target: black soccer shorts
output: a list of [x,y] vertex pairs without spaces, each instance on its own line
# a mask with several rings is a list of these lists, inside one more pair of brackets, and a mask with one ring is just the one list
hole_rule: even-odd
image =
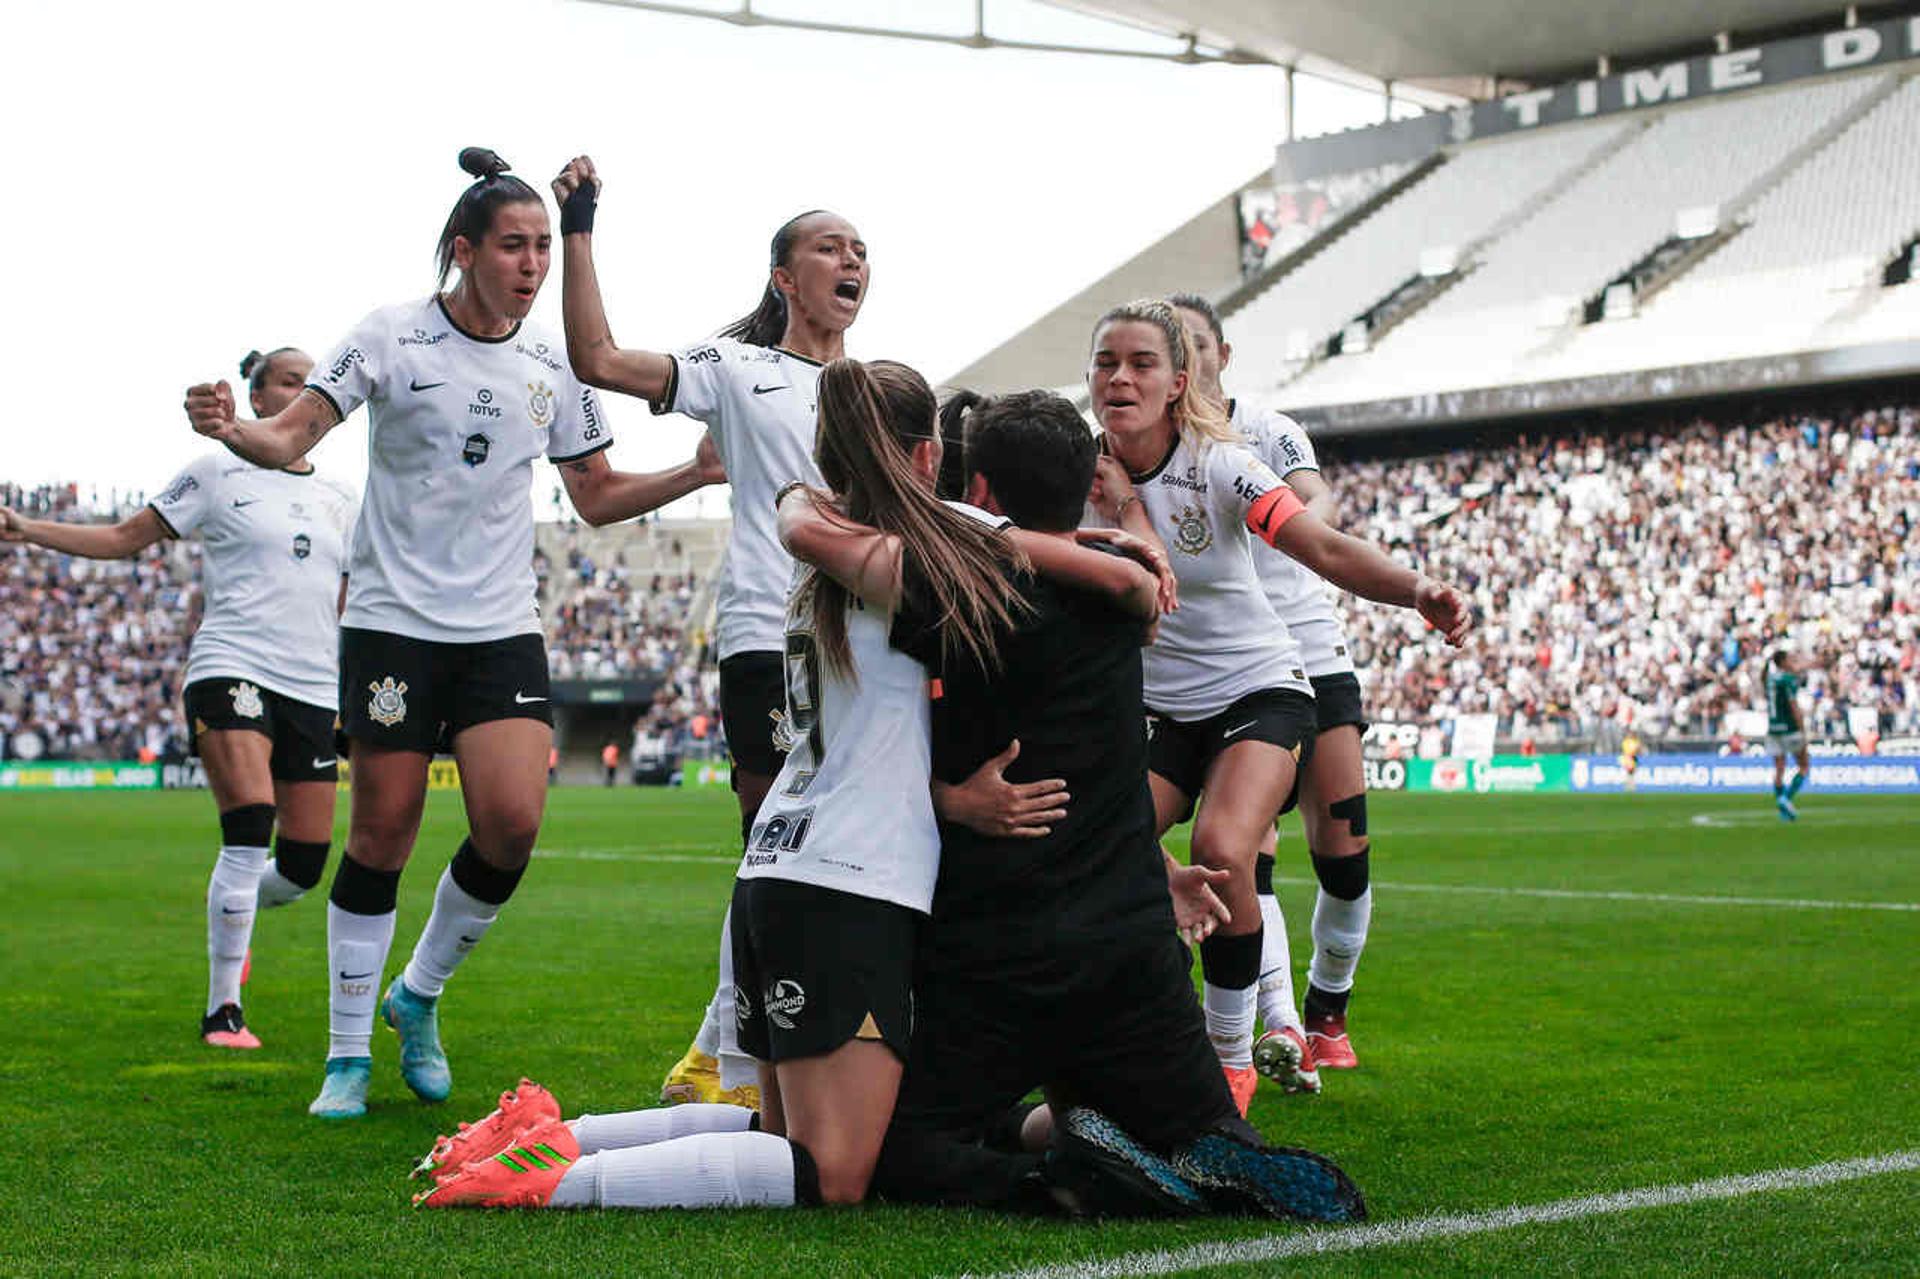
[[742,1052],[770,1064],[823,1055],[854,1039],[878,1040],[905,1060],[913,1026],[912,971],[915,945],[923,916],[903,906],[814,885],[773,878],[736,879],[731,911],[736,1015]]
[[1339,672],[1329,675],[1311,677],[1314,697],[1318,733],[1323,733],[1335,728],[1350,725],[1357,726],[1363,737],[1368,727],[1363,707],[1361,686],[1354,672]]
[[774,743],[774,732],[785,716],[785,681],[783,656],[774,652],[737,653],[719,662],[719,690],[720,712],[734,769],[772,778],[778,774],[785,758]]
[[[1213,761],[1230,746],[1246,741],[1265,742],[1293,752],[1297,763],[1304,769],[1319,729],[1314,698],[1295,689],[1264,689],[1242,696],[1220,713],[1201,720],[1183,722],[1149,711],[1149,770],[1175,786],[1188,797],[1182,821],[1189,819]],[[1279,810],[1283,814],[1296,806],[1298,793],[1297,783]]]
[[333,732],[337,721],[334,710],[291,699],[244,678],[221,676],[195,680],[182,691],[192,753],[198,756],[201,735],[210,731],[253,731],[265,735],[272,742],[270,767],[273,780],[288,782],[331,782],[338,779],[338,761]]
[[450,749],[452,738],[471,726],[507,719],[524,718],[554,723],[545,643],[539,634],[527,634],[474,643],[447,643],[358,628],[341,629],[341,717],[346,737],[376,748],[438,753]]

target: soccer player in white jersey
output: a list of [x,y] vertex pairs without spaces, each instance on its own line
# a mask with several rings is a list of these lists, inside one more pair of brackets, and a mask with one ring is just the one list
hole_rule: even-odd
[[[678,412],[706,423],[724,462],[732,493],[733,521],[717,596],[721,716],[730,746],[743,840],[781,763],[776,741],[782,729],[782,626],[794,563],[776,536],[773,497],[785,484],[821,482],[813,458],[816,388],[822,365],[845,354],[845,337],[866,296],[869,275],[865,242],[847,221],[823,210],[801,214],[782,225],[772,239],[768,279],[757,309],[715,337],[670,354],[620,348],[611,336],[594,265],[592,224],[601,182],[589,157],[577,157],[556,178],[553,191],[562,206],[564,315],[570,356],[580,377],[591,385],[645,398],[657,413]],[[751,1062],[737,1049],[728,940],[723,927],[719,979],[694,1042],[665,1078],[662,1100],[728,1100],[751,1105]]]
[[[166,538],[201,536],[203,609],[181,681],[191,749],[200,757],[219,816],[222,842],[207,889],[206,908],[209,983],[200,1037],[217,1048],[254,1049],[261,1043],[246,1023],[240,1000],[257,909],[294,902],[319,881],[327,858],[335,807],[338,621],[357,497],[346,485],[318,476],[311,462],[270,470],[216,451],[189,463],[148,506],[112,526],[79,526],[27,519],[0,507],[0,541],[29,543],[88,558],[127,558]],[[314,361],[298,348],[282,347],[266,355],[252,351],[240,365],[255,413],[270,416],[298,396]]]
[[[486,932],[524,873],[543,813],[552,730],[547,661],[537,613],[533,567],[532,462],[543,453],[557,465],[574,508],[593,525],[634,517],[711,481],[719,472],[696,461],[652,476],[615,472],[604,455],[612,440],[597,397],[574,378],[560,340],[523,325],[549,267],[551,235],[544,200],[491,152],[469,147],[460,163],[475,178],[448,216],[438,246],[442,292],[372,312],[320,364],[298,398],[262,421],[236,421],[226,384],[193,386],[185,404],[194,428],[261,466],[290,466],[353,410],[368,405],[370,470],[355,541],[341,640],[342,717],[351,748],[353,803],[348,845],[332,884],[329,909],[330,1039],[324,1084],[309,1112],[332,1119],[364,1114],[376,1007],[400,1036],[402,1078],[425,1101],[446,1098],[452,1079],[437,1031],[437,1001],[450,975]],[[379,993],[394,930],[397,883],[417,836],[433,753],[449,747],[458,763],[470,832],[439,881],[432,912],[404,970]]]
[[[1253,1052],[1256,1068],[1290,1090],[1317,1091],[1319,1069],[1350,1069],[1358,1065],[1346,1030],[1346,1011],[1358,961],[1366,942],[1372,907],[1365,778],[1361,749],[1365,723],[1360,686],[1343,629],[1324,581],[1288,555],[1256,555],[1256,565],[1272,609],[1301,647],[1304,666],[1315,693],[1317,732],[1314,749],[1302,767],[1299,808],[1319,889],[1312,918],[1313,955],[1309,966],[1304,1025],[1295,1004],[1285,923],[1272,887],[1274,859],[1269,849],[1256,862],[1256,886],[1265,927],[1258,1004],[1264,1031]],[[1205,297],[1189,293],[1170,297],[1195,348],[1195,378],[1202,390],[1228,405],[1229,419],[1251,448],[1324,522],[1335,522],[1337,503],[1322,476],[1310,437],[1291,417],[1224,397],[1220,375],[1233,355],[1216,311]]]
[[1457,591],[1396,564],[1375,547],[1329,527],[1240,442],[1221,405],[1193,382],[1193,346],[1171,305],[1147,299],[1111,309],[1095,325],[1088,378],[1093,410],[1103,429],[1105,451],[1091,499],[1098,515],[1141,536],[1163,539],[1179,583],[1180,608],[1164,617],[1145,664],[1152,788],[1160,833],[1193,813],[1195,799],[1206,792],[1191,838],[1194,860],[1232,874],[1221,893],[1234,919],[1201,946],[1207,1025],[1243,1115],[1257,1083],[1251,1052],[1263,927],[1254,884],[1255,861],[1277,816],[1294,804],[1299,771],[1314,743],[1315,705],[1299,646],[1271,610],[1252,558],[1250,534],[1279,548],[1346,589],[1384,603],[1416,608],[1456,644],[1471,625],[1466,602]]
[[725,1105],[701,1105],[563,1122],[552,1118],[514,1135],[513,1148],[450,1168],[418,1202],[427,1206],[706,1207],[858,1202],[864,1197],[894,1106],[912,1021],[911,983],[915,935],[931,907],[941,846],[930,791],[931,755],[927,666],[905,649],[952,653],[992,665],[996,633],[1011,623],[1019,597],[1008,572],[1021,558],[992,522],[955,511],[931,494],[941,455],[932,391],[904,365],[838,360],[820,376],[818,468],[832,491],[792,484],[779,503],[781,539],[805,565],[791,598],[784,654],[790,750],[750,834],[733,897],[734,970],[740,987],[741,1045],[760,1062],[761,1112]]

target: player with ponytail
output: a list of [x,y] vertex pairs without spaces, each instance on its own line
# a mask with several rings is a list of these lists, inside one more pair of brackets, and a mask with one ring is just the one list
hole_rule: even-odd
[[[353,799],[349,841],[331,886],[329,910],[330,1036],[324,1083],[309,1112],[326,1119],[365,1113],[376,1010],[400,1034],[402,1078],[423,1101],[447,1097],[452,1076],[438,1037],[438,998],[451,975],[483,937],[525,871],[544,808],[553,713],[533,572],[532,465],[542,453],[558,468],[576,511],[593,525],[636,517],[719,477],[717,461],[695,461],[656,475],[617,473],[604,455],[612,441],[603,409],[568,367],[562,342],[525,324],[549,267],[551,236],[544,200],[491,151],[467,147],[459,164],[473,179],[455,202],[437,241],[438,292],[373,312],[324,358],[292,401],[259,420],[237,420],[226,383],[191,387],[185,406],[194,429],[261,467],[291,466],[357,407],[369,407],[369,477],[357,527],[340,644],[343,731],[350,744]],[[394,933],[397,886],[418,834],[432,755],[449,749],[459,766],[469,829],[438,884],[431,915],[404,971],[382,986]]]

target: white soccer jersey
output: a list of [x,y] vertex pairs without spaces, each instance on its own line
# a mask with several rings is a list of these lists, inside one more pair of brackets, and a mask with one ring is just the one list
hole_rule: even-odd
[[1177,437],[1171,451],[1156,469],[1132,481],[1153,526],[1164,542],[1179,585],[1179,608],[1160,619],[1158,637],[1145,654],[1145,702],[1149,709],[1178,721],[1196,721],[1221,712],[1238,698],[1262,689],[1289,688],[1311,694],[1298,646],[1269,605],[1255,567],[1253,539],[1245,524],[1248,506],[1281,483],[1268,466],[1240,444],[1209,443],[1198,456],[1184,438]]
[[191,643],[183,684],[215,677],[243,678],[296,701],[337,710],[338,597],[341,576],[348,571],[348,548],[358,500],[346,486],[311,472],[300,474],[259,467],[228,453],[215,453],[194,460],[149,504],[177,537],[198,533],[202,540],[203,616]]
[[652,406],[657,413],[678,412],[704,422],[711,431],[731,485],[733,522],[718,589],[718,652],[721,659],[745,652],[782,652],[787,593],[794,571],[793,561],[779,542],[774,501],[780,489],[796,480],[824,488],[813,454],[816,431],[816,388],[822,365],[785,351],[718,338],[675,353],[667,392]]
[[[1304,664],[1310,678],[1354,670],[1346,639],[1327,584],[1318,575],[1283,552],[1262,548],[1254,550],[1255,563],[1270,604],[1301,646]],[[1252,450],[1284,481],[1295,471],[1320,471],[1309,434],[1288,415],[1233,402],[1231,423],[1246,437]]]
[[576,381],[559,338],[524,324],[500,339],[479,338],[458,329],[437,296],[381,309],[366,317],[316,368],[307,386],[327,397],[343,418],[365,403],[370,407],[369,471],[362,513],[355,533],[345,625],[440,642],[478,642],[540,632],[533,567],[532,462],[543,453],[557,464],[588,456],[611,445],[609,426],[595,393]]
[[766,877],[805,883],[929,912],[939,865],[939,835],[930,795],[931,723],[927,668],[890,644],[891,616],[856,603],[847,617],[847,635],[856,682],[827,669],[816,651],[812,617],[796,609],[785,637],[787,713],[779,736],[792,742],[781,769],[758,812],[738,874],[743,879]]

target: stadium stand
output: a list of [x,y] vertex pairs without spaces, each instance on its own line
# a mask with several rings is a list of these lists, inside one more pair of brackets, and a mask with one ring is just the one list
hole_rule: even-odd
[[1503,737],[1604,741],[1630,723],[1642,738],[1727,736],[1729,715],[1762,702],[1758,657],[1786,637],[1812,657],[1810,733],[1848,739],[1847,706],[1876,707],[1883,735],[1920,732],[1920,408],[1904,405],[1838,415],[1793,415],[1752,422],[1668,421],[1604,434],[1516,437],[1493,447],[1434,455],[1328,464],[1345,522],[1471,588],[1485,628],[1462,652],[1451,652],[1408,613],[1342,604],[1375,719],[1411,723],[1445,721],[1460,712],[1496,712]]
[[[1362,353],[1321,362],[1286,388],[1288,403],[1331,403],[1542,379],[1553,365],[1535,366],[1534,355],[1579,338],[1585,304],[1675,234],[1681,213],[1739,205],[1751,187],[1791,159],[1806,162],[1801,147],[1824,140],[1827,129],[1894,81],[1885,73],[1817,80],[1673,107],[1633,124],[1626,144],[1556,190],[1538,211],[1487,245],[1477,262],[1464,263],[1453,285]],[[1348,235],[1355,253],[1392,246],[1405,256],[1404,229],[1362,227]],[[1287,353],[1284,336],[1257,329],[1252,334],[1259,368],[1284,367]],[[1767,350],[1742,326],[1726,325],[1745,356]],[[1671,364],[1668,352],[1641,340],[1626,354]],[[1861,172],[1880,162],[1870,153],[1846,152]],[[1850,170],[1839,188],[1848,191],[1859,184]]]

